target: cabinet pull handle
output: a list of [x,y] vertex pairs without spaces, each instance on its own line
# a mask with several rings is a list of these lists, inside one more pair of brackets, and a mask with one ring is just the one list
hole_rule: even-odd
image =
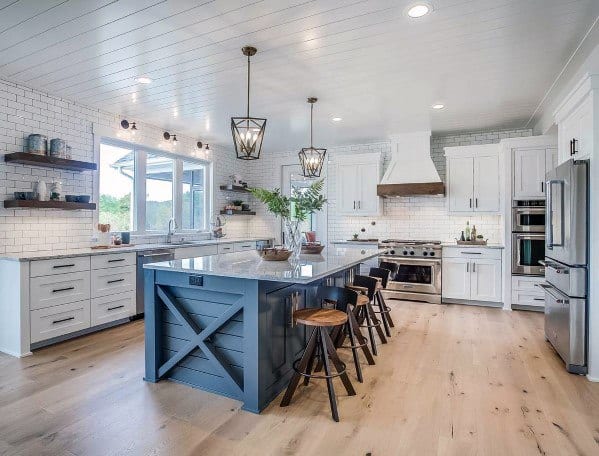
[[475,198],[475,207],[478,208],[478,198]]
[[126,307],[124,305],[120,305],[118,306],[110,307],[106,310],[110,311]]
[[125,261],[125,259],[123,258],[119,258],[121,259],[116,259],[108,260],[108,263],[119,262]]
[[353,208],[355,211],[356,207],[356,201],[354,201],[353,204]]
[[71,321],[69,320],[73,320],[76,318],[73,316],[70,317],[58,320],[55,320],[51,323],[53,324],[57,324],[62,322]]
[[479,252],[467,252],[464,251],[460,252],[461,254],[470,255],[480,255],[483,253]]
[[545,182],[541,181],[541,193],[544,193],[544,183]]
[[52,292],[53,293],[61,292],[66,291],[74,290],[75,288],[74,286],[70,286],[72,287],[68,287],[59,289],[53,289]]
[[472,198],[470,198],[469,201],[469,207],[472,208]]
[[476,267],[476,263],[474,261],[472,264],[472,271],[473,273],[476,272],[476,268],[474,267]]
[[117,283],[120,282],[122,282],[126,279],[122,278],[120,279],[118,279],[107,281],[107,284]]
[[578,140],[575,138],[573,138],[573,147],[572,154],[574,155],[578,153],[578,151],[576,147],[576,144]]
[[54,264],[53,269],[65,268],[69,267],[73,267],[76,265],[74,264],[64,264],[62,265],[55,265]]
[[466,265],[466,272],[469,272],[469,262],[467,262]]
[[534,301],[543,301],[544,303],[544,298],[533,298]]

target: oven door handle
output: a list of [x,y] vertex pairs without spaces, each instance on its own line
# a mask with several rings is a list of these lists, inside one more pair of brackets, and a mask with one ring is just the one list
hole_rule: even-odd
[[420,259],[416,258],[392,257],[381,257],[381,261],[386,261],[398,264],[414,265],[427,266],[427,265],[434,266],[441,266],[441,260]]

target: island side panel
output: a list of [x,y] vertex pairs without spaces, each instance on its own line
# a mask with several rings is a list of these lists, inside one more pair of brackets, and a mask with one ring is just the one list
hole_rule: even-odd
[[167,378],[243,401],[247,399],[245,394],[246,382],[245,370],[252,370],[252,361],[246,361],[245,318],[249,313],[256,312],[257,302],[255,281],[157,270],[155,274],[152,295],[154,311],[152,318],[156,327],[152,329],[152,322],[145,327],[154,330],[157,362],[156,379]]

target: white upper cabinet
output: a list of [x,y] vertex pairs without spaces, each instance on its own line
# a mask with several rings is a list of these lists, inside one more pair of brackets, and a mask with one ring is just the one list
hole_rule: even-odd
[[500,182],[499,147],[496,143],[491,145],[483,145],[452,147],[445,148],[445,153],[447,160],[447,182],[449,206],[447,210],[451,213],[470,213],[475,212],[496,213],[500,211]]
[[340,214],[360,216],[373,216],[380,215],[382,211],[381,199],[377,194],[377,189],[381,176],[381,166],[380,161],[381,157],[379,153],[345,155],[336,157],[337,199],[337,205]]
[[518,148],[513,150],[513,199],[519,200],[540,199],[545,199],[546,194],[545,181],[545,175],[557,165],[557,150],[554,148],[538,147],[540,148]]
[[572,90],[560,105],[553,115],[558,126],[558,145],[559,143],[558,159],[560,164],[570,159],[589,159],[592,153],[593,141],[593,119],[594,113],[593,104],[593,100],[596,95],[593,89],[593,84],[597,85],[597,80],[592,77],[586,77]]

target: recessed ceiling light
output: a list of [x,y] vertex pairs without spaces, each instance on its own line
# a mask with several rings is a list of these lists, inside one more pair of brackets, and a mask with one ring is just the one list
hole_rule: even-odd
[[432,9],[430,5],[424,3],[420,3],[412,6],[408,9],[407,14],[412,18],[419,18],[429,13]]
[[444,108],[445,107],[444,104],[439,103],[437,104],[432,105],[432,108],[436,110],[440,110]]
[[152,81],[152,79],[146,76],[140,76],[135,79],[136,81],[137,82],[141,84],[150,84]]
[[342,118],[340,117],[333,117],[332,120],[334,122],[338,122],[342,121]]

